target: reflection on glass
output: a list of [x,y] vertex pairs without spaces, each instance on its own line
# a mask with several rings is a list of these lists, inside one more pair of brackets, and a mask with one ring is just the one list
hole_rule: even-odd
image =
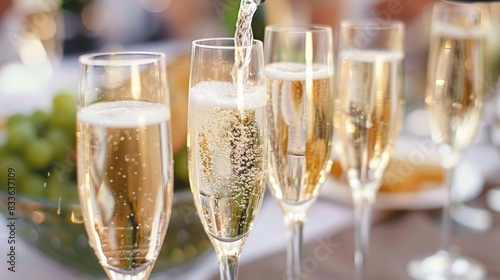
[[447,170],[446,183],[447,192],[445,206],[443,210],[443,240],[442,249],[432,255],[415,260],[408,264],[408,274],[415,279],[484,279],[485,273],[484,267],[477,261],[464,256],[460,253],[457,246],[453,246],[451,240],[453,229],[452,211],[456,203],[455,199],[456,191],[453,186],[462,182],[453,182],[453,174],[462,153],[468,146],[474,138],[481,118],[486,79],[485,66],[485,47],[488,30],[484,12],[469,5],[462,5],[447,3],[438,3],[434,5],[427,78],[427,86],[425,100],[430,119],[430,124],[433,141],[438,145],[438,149],[442,159],[441,164]]
[[[218,255],[221,279],[237,279],[237,275],[239,256],[260,208],[264,196],[267,171],[266,111],[265,85],[262,42],[254,40],[252,45],[243,47],[235,47],[235,41],[232,37],[220,39],[207,39],[194,41],[192,50],[188,118],[188,160],[190,184],[199,217]],[[246,64],[235,64],[237,50],[246,56]],[[242,70],[247,72],[232,75],[233,71],[237,72]]]
[[286,279],[302,279],[301,265],[302,231],[307,219],[307,212],[316,200],[319,191],[331,167],[330,154],[333,135],[333,44],[331,27],[325,26],[268,26],[265,31],[267,96],[268,102],[267,116],[269,128],[268,138],[270,143],[270,160],[269,179],[271,192],[280,205],[288,232],[287,268]]
[[344,175],[351,189],[355,209],[355,257],[356,279],[370,279],[366,274],[367,252],[368,254],[371,210],[391,155],[395,139],[398,135],[404,103],[403,98],[403,92],[404,26],[400,21],[381,23],[375,21],[367,20],[365,21],[342,21],[340,31],[340,43],[338,81],[338,96],[335,121],[338,140],[337,150]]
[[164,239],[170,218],[173,195],[173,162],[171,140],[169,94],[166,84],[166,66],[164,54],[156,53],[112,53],[84,55],[80,59],[82,66],[77,115],[78,183],[79,197],[86,230],[89,237],[89,243],[94,250],[102,266],[110,279],[147,279],[152,271]]

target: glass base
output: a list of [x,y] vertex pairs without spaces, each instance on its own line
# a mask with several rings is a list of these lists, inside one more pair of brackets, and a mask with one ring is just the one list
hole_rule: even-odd
[[460,255],[452,256],[444,251],[439,251],[433,255],[414,260],[409,263],[407,267],[407,271],[410,277],[415,280],[482,280],[486,279],[486,272],[484,266],[476,260]]

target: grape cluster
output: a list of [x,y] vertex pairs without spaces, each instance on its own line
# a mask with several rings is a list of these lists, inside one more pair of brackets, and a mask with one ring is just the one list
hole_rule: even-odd
[[55,95],[53,99],[53,105],[51,110],[37,110],[28,115],[22,114],[14,114],[7,119],[0,144],[0,191],[7,191],[7,168],[14,168],[16,173],[16,179],[17,195],[33,198],[44,198],[50,200],[56,200],[63,199],[71,201],[76,200],[77,196],[76,183],[76,154],[75,150],[76,134],[76,98],[73,94],[62,92]]

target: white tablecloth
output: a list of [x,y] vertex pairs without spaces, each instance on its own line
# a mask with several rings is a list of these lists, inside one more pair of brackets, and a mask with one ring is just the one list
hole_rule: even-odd
[[[62,266],[22,241],[19,235],[16,239],[16,273],[7,270],[8,266],[7,261],[8,246],[7,239],[8,233],[7,222],[3,216],[0,220],[0,279],[11,280],[24,280],[28,279],[47,280],[60,279],[89,280],[90,278]],[[272,197],[268,196],[265,200],[248,239],[244,247],[239,265],[243,265],[257,259],[286,249],[286,233],[282,218],[281,211]],[[304,242],[310,242],[321,236],[329,233],[333,234],[351,225],[352,221],[351,211],[347,208],[335,205],[330,202],[319,200],[312,207],[309,214],[309,219],[305,226],[304,233]],[[215,254],[209,254],[191,267],[187,267],[181,271],[175,271],[174,275],[166,276],[158,275],[151,279],[167,279],[200,280],[209,279],[218,273],[218,264]]]

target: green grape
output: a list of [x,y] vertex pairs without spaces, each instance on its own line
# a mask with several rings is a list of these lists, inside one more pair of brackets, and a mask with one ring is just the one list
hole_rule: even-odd
[[[25,162],[20,158],[16,156],[12,155],[7,155],[0,158],[0,188],[3,190],[7,190],[8,185],[9,173],[9,168],[12,168],[13,170],[12,174],[16,175],[10,178],[12,179],[9,181],[17,186],[19,179],[24,177],[28,169]],[[16,178],[13,181],[12,178]]]
[[61,161],[65,160],[68,152],[74,149],[73,143],[70,140],[65,130],[57,127],[51,127],[46,131],[45,138],[50,144],[52,148],[54,153],[55,159]]
[[33,123],[26,121],[16,121],[14,126],[13,122],[10,127],[8,127],[6,134],[6,146],[8,150],[16,152],[20,152],[24,150],[29,142],[36,138],[36,129]]
[[73,136],[74,139],[76,136],[76,113],[75,113],[71,115],[70,115],[68,119],[66,127],[65,127],[68,134],[69,135]]
[[69,134],[73,133],[76,129],[76,114],[75,109],[65,108],[54,108],[50,122],[51,125],[57,127],[65,129]]
[[73,94],[65,92],[60,92],[55,95],[53,99],[53,105],[54,109],[71,109],[75,111],[77,102],[76,100],[76,96]]
[[28,173],[21,178],[18,190],[18,193],[29,197],[42,197],[44,193],[45,190],[46,178],[36,173]]
[[6,124],[6,127],[9,129],[15,128],[18,124],[26,122],[30,122],[31,124],[31,120],[29,116],[19,113],[15,114],[14,114],[8,117]]
[[61,92],[56,95],[53,100],[53,111],[51,119],[50,124],[57,127],[65,129],[67,134],[71,136],[70,140],[73,145],[75,141],[76,127],[76,109],[77,103],[75,95],[68,93]]
[[183,181],[181,182],[183,183],[187,183],[188,181],[188,169],[187,154],[187,150],[188,149],[184,148],[180,150],[175,154],[175,156],[174,169],[176,177],[177,178]]
[[54,152],[50,142],[44,139],[36,139],[27,144],[25,152],[25,156],[26,160],[33,168],[40,169],[44,169],[50,165],[54,157]]
[[9,154],[7,147],[4,145],[5,146],[0,146],[0,158],[1,158]]
[[51,172],[51,176],[47,179],[46,192],[46,198],[50,200],[57,201],[61,198],[66,195],[66,191],[65,182],[66,181],[68,180],[67,176],[62,175],[58,174],[55,172]]
[[43,110],[35,110],[31,116],[31,119],[35,126],[39,131],[42,130],[44,130],[49,124],[49,122],[51,118],[51,113]]

